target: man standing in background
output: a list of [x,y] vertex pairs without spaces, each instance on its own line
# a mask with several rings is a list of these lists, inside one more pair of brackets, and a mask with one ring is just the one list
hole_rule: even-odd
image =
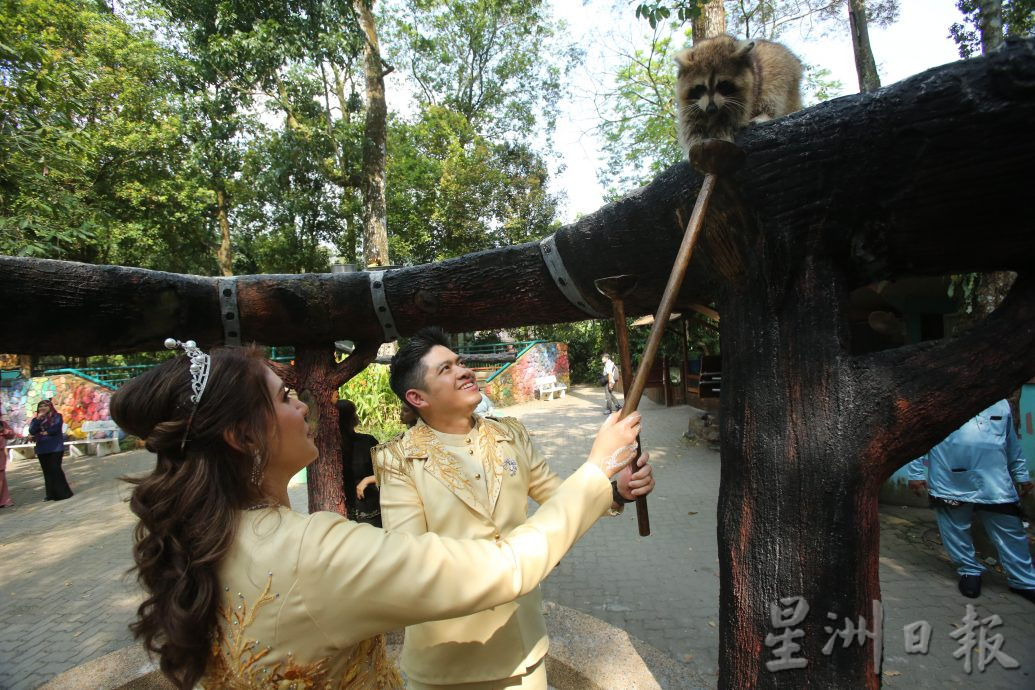
[[969,598],[980,596],[984,567],[977,558],[971,534],[972,519],[975,511],[981,511],[981,520],[990,539],[995,545],[1011,591],[1035,603],[1035,574],[1019,503],[1020,497],[1032,492],[1033,484],[1023,457],[1008,402],[1000,400],[965,423],[925,455],[911,462],[908,469],[909,488],[918,496],[926,489],[936,512],[940,535],[950,558],[958,568],[960,593]]
[[605,402],[604,414],[610,414],[615,411],[620,410],[622,406],[618,403],[613,393],[614,388],[619,376],[617,367],[610,357],[609,353],[605,352],[601,354],[601,359],[603,366],[603,373],[601,374],[600,381],[604,388]]

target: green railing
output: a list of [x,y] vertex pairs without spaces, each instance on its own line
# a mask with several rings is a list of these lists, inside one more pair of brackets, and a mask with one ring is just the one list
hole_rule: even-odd
[[457,352],[461,354],[499,354],[514,353],[515,355],[525,350],[531,345],[540,342],[545,342],[538,340],[530,341],[518,341],[505,343],[503,342],[466,344],[458,347]]
[[71,374],[105,387],[114,390],[130,379],[146,370],[153,368],[156,364],[141,364],[109,367],[75,368],[67,368],[49,369],[42,371],[42,375]]
[[[543,340],[531,340],[529,341],[518,341],[506,343],[481,343],[459,346],[456,351],[461,354],[477,354],[481,355],[504,354],[513,354],[515,362],[535,345],[547,342]],[[485,380],[486,383],[490,382],[511,366],[514,362],[506,362],[496,368]]]

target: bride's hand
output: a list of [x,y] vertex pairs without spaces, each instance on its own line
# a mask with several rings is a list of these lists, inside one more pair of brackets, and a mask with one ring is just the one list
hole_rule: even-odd
[[638,412],[634,412],[624,419],[619,420],[620,412],[614,412],[604,423],[597,434],[587,462],[597,465],[610,479],[633,460],[636,455],[636,439],[641,427],[641,417]]

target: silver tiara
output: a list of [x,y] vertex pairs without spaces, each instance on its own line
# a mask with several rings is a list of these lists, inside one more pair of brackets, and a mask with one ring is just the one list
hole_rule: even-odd
[[190,359],[191,386],[193,393],[190,398],[194,406],[197,406],[206,387],[209,376],[211,360],[210,356],[202,351],[193,340],[182,342],[172,338],[167,338],[164,342],[166,349],[174,350],[181,347]]

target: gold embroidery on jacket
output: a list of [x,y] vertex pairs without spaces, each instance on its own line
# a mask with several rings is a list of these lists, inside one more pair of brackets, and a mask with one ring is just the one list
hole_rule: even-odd
[[[378,484],[392,477],[412,477],[414,459],[424,459],[453,491],[465,491],[471,495],[475,495],[459,461],[442,446],[435,433],[422,419],[399,438],[375,447],[373,454]],[[502,459],[499,453],[498,442],[512,440],[515,419],[502,418],[489,421],[478,417],[476,424],[478,432],[477,442],[486,478],[487,493],[493,503],[499,491],[499,484],[503,471]]]
[[484,420],[479,420],[480,429],[479,430],[478,445],[481,456],[484,474],[486,479],[486,488],[490,511],[494,508],[499,494],[503,469],[503,462],[499,452],[499,445],[500,435],[494,425]]
[[242,602],[236,610],[229,595],[217,611],[220,621],[219,640],[214,643],[202,684],[204,688],[235,690],[398,690],[403,688],[402,679],[395,665],[387,656],[385,635],[376,635],[355,645],[342,671],[330,677],[327,667],[330,659],[325,658],[306,664],[295,662],[289,653],[287,661],[264,665],[258,663],[272,651],[269,646],[260,648],[259,641],[247,639],[245,632],[254,622],[260,610],[277,598],[270,594],[273,575],[269,575],[264,589],[252,607]]

